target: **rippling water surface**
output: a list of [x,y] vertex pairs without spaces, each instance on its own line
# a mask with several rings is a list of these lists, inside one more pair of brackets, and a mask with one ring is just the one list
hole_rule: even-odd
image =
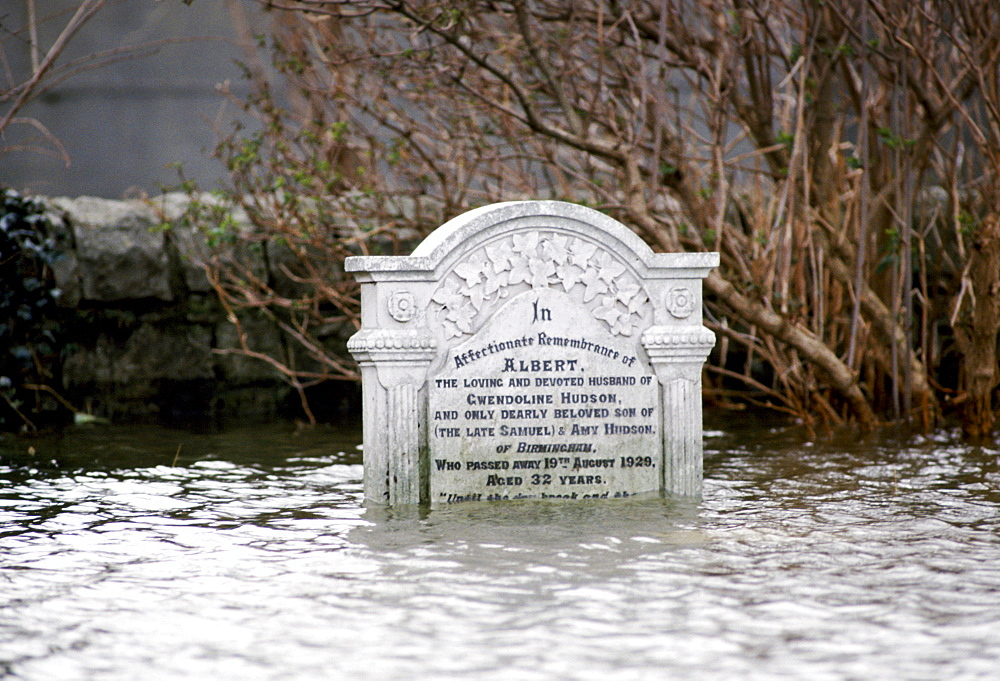
[[287,425],[271,425],[205,434],[155,428],[84,427],[55,440],[0,440],[0,678],[32,680],[279,679],[954,679],[997,678],[1000,656],[1000,470],[997,450],[964,444],[953,436],[813,444],[760,428],[707,432],[705,496],[699,503],[664,500],[464,505],[413,515],[374,513],[361,507],[360,431],[353,428],[298,431]]

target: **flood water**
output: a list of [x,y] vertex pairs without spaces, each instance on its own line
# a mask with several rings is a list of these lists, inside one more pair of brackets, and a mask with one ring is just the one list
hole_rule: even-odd
[[290,425],[243,426],[206,434],[153,427],[85,427],[52,439],[0,440],[0,678],[37,681],[96,680],[557,679],[998,679],[1000,644],[1000,465],[997,449],[964,444],[954,433],[811,443],[792,433],[741,423],[730,415],[707,426],[705,494],[699,502],[654,499],[565,503],[527,502],[461,505],[410,516],[366,511],[361,504],[360,431],[353,427],[297,431]]

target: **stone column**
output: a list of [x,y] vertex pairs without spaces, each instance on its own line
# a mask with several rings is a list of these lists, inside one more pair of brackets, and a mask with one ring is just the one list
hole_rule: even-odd
[[641,340],[661,386],[662,432],[664,456],[663,467],[663,489],[670,493],[688,496],[700,496],[703,470],[702,393],[701,373],[703,365],[715,343],[715,334],[703,326],[679,325],[675,326],[653,326],[646,330]]
[[397,505],[418,504],[426,496],[427,472],[421,469],[422,451],[426,442],[426,396],[421,390],[425,383],[428,369],[436,350],[434,338],[428,330],[362,329],[349,340],[348,348],[361,367],[364,408],[363,422],[365,445],[364,487],[366,500],[382,504]]

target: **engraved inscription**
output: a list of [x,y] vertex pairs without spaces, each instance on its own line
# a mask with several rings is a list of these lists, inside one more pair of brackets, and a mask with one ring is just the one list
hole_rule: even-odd
[[468,341],[452,348],[441,372],[429,384],[430,491],[432,504],[476,500],[621,498],[658,490],[660,474],[660,427],[659,386],[647,362],[638,355],[636,342],[614,335],[607,326],[569,299],[566,292],[544,288],[515,296]]

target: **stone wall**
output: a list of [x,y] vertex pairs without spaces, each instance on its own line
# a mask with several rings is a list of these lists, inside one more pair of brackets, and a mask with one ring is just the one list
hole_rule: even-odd
[[[48,204],[63,216],[64,256],[56,268],[57,284],[62,290],[61,304],[74,310],[73,341],[66,349],[63,371],[64,394],[75,406],[94,415],[120,420],[190,421],[221,417],[294,415],[299,396],[268,363],[225,351],[239,346],[235,325],[227,319],[198,261],[205,248],[204,237],[180,222],[187,199],[182,195],[170,194],[151,200],[114,201],[89,197],[48,199]],[[265,320],[245,321],[254,349],[282,357],[293,351],[276,328]],[[349,412],[357,405],[358,387],[338,382],[315,407],[329,419]],[[270,260],[266,249],[259,255],[261,271],[268,272]]]

